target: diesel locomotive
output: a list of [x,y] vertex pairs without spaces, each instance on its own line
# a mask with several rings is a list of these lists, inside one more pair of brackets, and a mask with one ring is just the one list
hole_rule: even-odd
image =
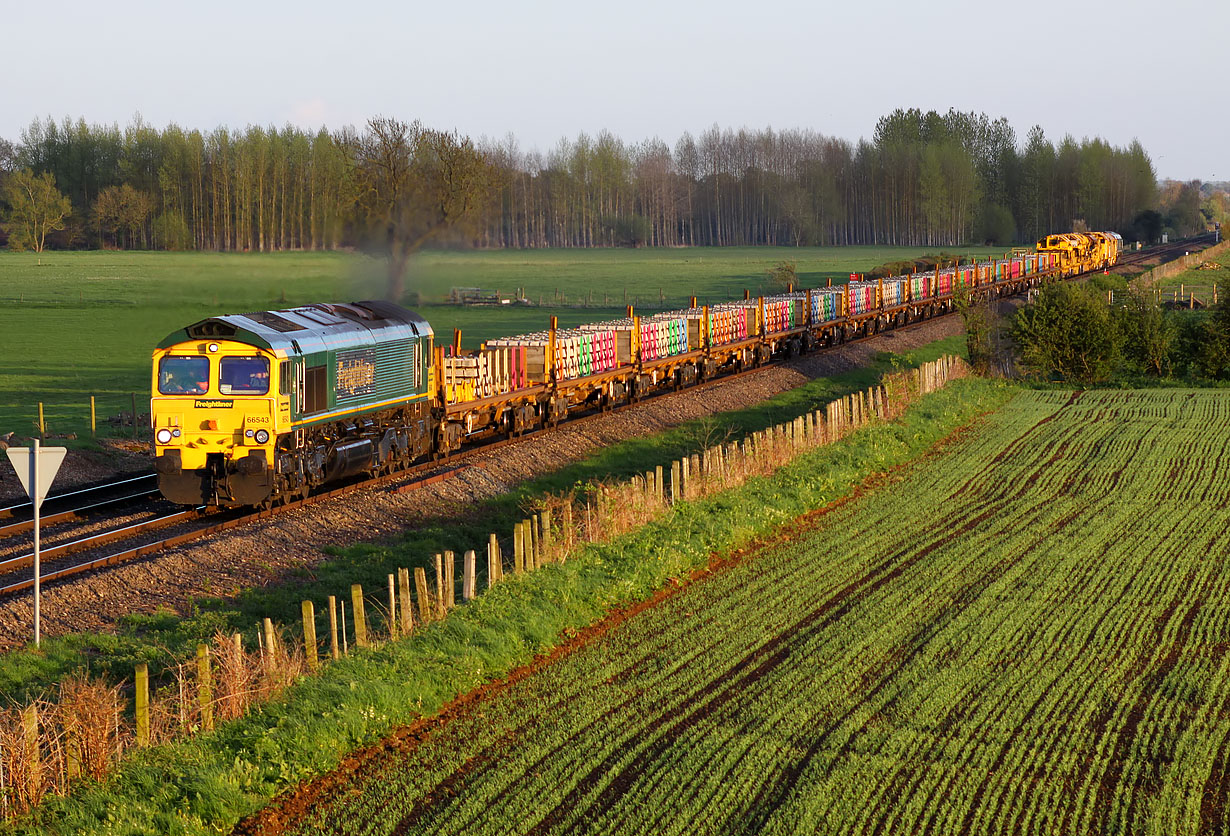
[[974,298],[1012,295],[1039,284],[1115,264],[1121,240],[1113,232],[1046,236],[1033,252],[871,281],[855,278],[848,284],[702,306],[641,317],[629,308],[625,318],[568,329],[552,326],[542,332],[488,341],[478,351],[462,352],[459,332],[445,345],[438,345],[430,323],[412,311],[383,301],[306,305],[289,309],[210,317],[167,336],[153,353],[151,415],[159,488],[175,504],[230,507],[265,506],[306,496],[319,486],[357,476],[391,473],[430,458],[442,458],[468,444],[552,426],[579,413],[612,408],[658,391],[679,388],[952,311],[955,291],[964,286]]

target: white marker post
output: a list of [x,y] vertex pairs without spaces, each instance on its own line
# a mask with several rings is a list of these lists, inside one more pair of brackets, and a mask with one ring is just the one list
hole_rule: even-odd
[[67,452],[63,447],[41,448],[39,439],[34,439],[32,450],[27,448],[9,448],[6,452],[24,488],[31,499],[33,511],[34,613],[34,640],[37,647],[41,644],[40,609],[41,596],[40,581],[40,508]]

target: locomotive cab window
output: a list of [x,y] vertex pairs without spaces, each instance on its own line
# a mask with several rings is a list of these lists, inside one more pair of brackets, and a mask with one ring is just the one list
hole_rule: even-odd
[[225,357],[221,359],[219,393],[226,395],[263,395],[269,392],[269,362],[266,357]]
[[161,359],[159,365],[159,393],[166,395],[201,395],[207,393],[209,386],[209,361],[207,357],[199,356],[166,356]]
[[279,363],[279,394],[286,397],[292,393],[293,385],[293,374],[290,361],[283,361]]

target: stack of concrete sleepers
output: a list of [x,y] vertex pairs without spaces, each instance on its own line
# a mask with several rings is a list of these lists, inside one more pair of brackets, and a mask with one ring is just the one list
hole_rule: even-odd
[[765,322],[765,333],[775,333],[788,331],[801,326],[805,323],[805,294],[797,293],[768,297],[764,298]]
[[908,280],[902,276],[882,279],[881,297],[882,305],[886,308],[891,308],[903,305],[907,300]]
[[755,317],[750,306],[742,304],[719,304],[710,308],[709,334],[712,345],[725,345],[741,341],[748,338],[749,333],[749,321],[754,321]]
[[861,315],[877,308],[876,292],[879,283],[870,281],[852,281],[847,285],[848,305],[849,315]]
[[812,291],[811,300],[811,323],[821,323],[836,320],[841,313],[841,300],[842,290],[838,288],[827,288]]
[[489,344],[475,354],[445,357],[443,372],[446,395],[450,404],[496,396],[529,386],[526,371],[526,349],[523,345],[496,347]]

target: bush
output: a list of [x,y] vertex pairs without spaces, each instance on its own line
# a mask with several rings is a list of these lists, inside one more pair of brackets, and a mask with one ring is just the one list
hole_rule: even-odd
[[785,289],[791,286],[797,285],[797,271],[795,262],[781,261],[766,272],[773,283]]
[[1172,319],[1167,318],[1150,293],[1134,289],[1129,292],[1127,304],[1119,313],[1119,326],[1124,338],[1124,353],[1128,366],[1135,372],[1157,377],[1170,377],[1173,370],[1173,357],[1176,347],[1177,327]]
[[1061,282],[1040,290],[1035,304],[1022,309],[1015,318],[1015,336],[1022,349],[1022,360],[1026,368],[1045,378],[1087,384],[1108,380],[1117,368],[1122,352],[1123,335],[1104,301],[1095,291]]

